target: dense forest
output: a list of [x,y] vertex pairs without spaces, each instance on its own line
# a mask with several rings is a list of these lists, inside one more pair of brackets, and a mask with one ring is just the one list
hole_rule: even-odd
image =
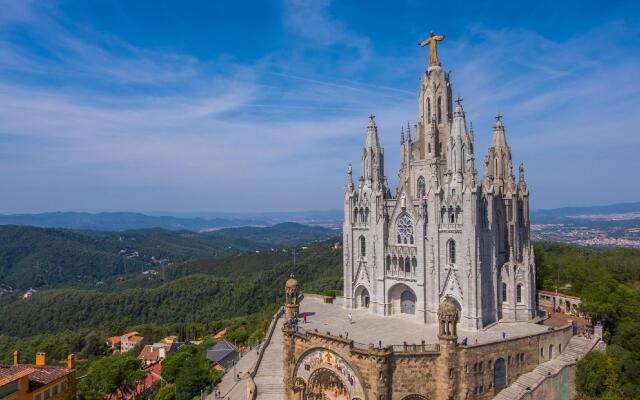
[[[290,250],[237,255],[189,262],[167,268],[165,280],[148,281],[140,274],[124,282],[118,282],[99,289],[64,288],[45,290],[36,293],[27,300],[16,296],[6,297],[0,301],[0,356],[7,362],[14,347],[24,346],[25,355],[34,352],[37,345],[59,341],[53,357],[62,356],[68,351],[84,351],[86,341],[93,343],[94,335],[103,340],[108,335],[120,333],[126,329],[157,330],[193,338],[208,332],[217,324],[249,315],[262,315],[262,320],[268,320],[283,299],[283,284],[292,272],[301,280],[303,290],[318,292],[328,289],[341,288],[342,282],[341,261],[343,252],[333,247],[333,241],[315,243],[306,249],[299,249],[294,267]],[[239,341],[247,341],[253,332],[241,331]]]
[[0,283],[15,289],[23,289],[78,284],[94,284],[103,280],[132,273],[137,273],[161,265],[209,257],[218,257],[252,251],[261,251],[291,246],[336,236],[338,232],[327,229],[292,223],[286,223],[264,228],[222,229],[216,232],[199,234],[187,231],[171,231],[160,229],[150,229],[119,232],[79,231],[51,228],[40,228],[20,226],[0,226]]
[[[14,349],[20,349],[28,359],[37,350],[47,352],[51,360],[63,360],[68,352],[78,352],[80,359],[88,360],[100,356],[104,350],[103,341],[106,336],[132,329],[138,330],[151,341],[168,334],[178,334],[182,339],[205,336],[223,327],[230,328],[230,337],[239,344],[257,341],[265,330],[271,316],[282,300],[282,284],[292,272],[301,282],[303,291],[342,290],[342,250],[334,247],[334,239],[323,242],[317,242],[299,250],[295,267],[291,250],[236,251],[230,255],[201,258],[167,265],[156,275],[133,273],[120,279],[108,278],[100,287],[76,285],[42,290],[25,300],[14,294],[0,298],[0,357],[2,362],[8,362]],[[584,399],[640,399],[640,251],[629,249],[589,249],[568,245],[542,242],[535,244],[538,287],[578,295],[583,299],[583,309],[604,324],[607,353],[588,356],[579,363],[577,375],[578,388]],[[180,247],[193,249],[195,255],[201,241],[221,239],[217,234],[182,236],[197,243]],[[248,241],[236,230],[227,240],[243,240],[259,245],[275,239],[264,236]],[[127,233],[142,247],[154,245],[153,232],[142,231],[152,236],[147,240],[144,235]],[[99,249],[111,234],[92,233],[94,242],[84,243]],[[62,231],[63,240],[87,240],[82,232]],[[175,232],[159,231],[171,241]],[[281,243],[286,243],[288,233],[282,233]],[[258,235],[252,228],[243,234]]]
[[593,353],[579,362],[576,377],[579,393],[586,399],[640,399],[640,250],[622,249],[594,250],[555,243],[537,243],[535,247],[539,286],[552,291],[557,287],[562,291],[580,296],[583,302],[582,308],[596,320],[601,321],[605,328],[605,340],[608,344],[606,354]]

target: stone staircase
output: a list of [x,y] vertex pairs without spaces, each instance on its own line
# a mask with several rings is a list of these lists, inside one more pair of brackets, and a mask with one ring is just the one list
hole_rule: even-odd
[[595,347],[599,343],[599,339],[590,340],[583,337],[573,336],[568,345],[564,351],[557,357],[540,365],[530,372],[522,375],[513,383],[508,387],[502,390],[493,400],[517,400],[521,399],[541,384],[546,379],[557,374],[564,368],[574,364]]
[[254,380],[256,387],[257,400],[282,400],[284,397],[283,382],[283,335],[282,331],[283,323],[283,318],[280,318],[276,326],[269,344],[258,367]]

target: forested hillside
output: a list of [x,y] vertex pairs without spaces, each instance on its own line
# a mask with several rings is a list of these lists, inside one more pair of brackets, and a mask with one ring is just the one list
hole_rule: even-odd
[[[15,345],[19,336],[25,341],[34,341],[29,336],[47,334],[53,337],[68,335],[68,331],[90,332],[90,328],[111,334],[132,326],[151,324],[158,326],[205,323],[273,310],[283,301],[283,284],[292,272],[301,280],[303,290],[318,292],[328,289],[341,289],[341,250],[333,248],[333,242],[323,242],[299,252],[295,268],[292,263],[291,252],[280,252],[238,255],[220,259],[203,260],[169,268],[167,272],[167,281],[158,281],[145,288],[138,287],[121,289],[117,287],[102,291],[71,288],[54,289],[37,292],[30,299],[6,298],[0,302],[0,350],[8,351],[7,344]],[[188,271],[188,276],[181,276],[182,271]],[[39,336],[40,341],[49,339]]]
[[596,399],[640,399],[640,250],[628,249],[594,250],[573,246],[554,243],[537,243],[535,247],[539,282],[545,289],[554,290],[557,282],[561,291],[581,296],[583,303],[583,310],[587,311],[597,320],[602,321],[605,327],[605,341],[609,344],[605,355],[589,356],[578,364],[577,381],[579,390],[585,398]]
[[121,232],[77,231],[62,229],[15,226],[0,226],[0,283],[18,289],[26,289],[30,287],[45,287],[97,282],[111,277],[140,272],[162,265],[189,260],[223,256],[245,252],[297,245],[311,241],[336,236],[336,231],[297,224],[282,224],[264,228],[251,228],[248,240],[241,231],[233,230],[227,235],[224,229],[211,234],[202,234],[186,231],[171,231],[160,229],[149,229]]

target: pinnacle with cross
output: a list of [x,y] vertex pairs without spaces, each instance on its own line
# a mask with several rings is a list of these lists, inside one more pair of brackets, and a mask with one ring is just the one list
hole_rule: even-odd
[[461,107],[461,104],[463,100],[463,98],[459,96],[458,96],[455,101],[459,107],[460,105]]
[[503,117],[499,112],[498,112],[496,116],[496,118],[495,116],[497,122],[501,122]]

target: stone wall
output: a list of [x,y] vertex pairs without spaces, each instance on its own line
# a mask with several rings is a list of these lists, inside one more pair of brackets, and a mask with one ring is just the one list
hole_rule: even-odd
[[[558,356],[558,349],[566,349],[573,334],[573,326],[569,324],[564,327],[529,336],[467,346],[448,345],[443,341],[439,344],[423,344],[385,347],[379,350],[372,345],[358,344],[347,338],[324,333],[285,326],[284,355],[285,391],[287,399],[301,399],[315,371],[322,369],[332,370],[343,382],[350,382],[348,398],[386,400],[402,400],[410,396],[420,396],[429,400],[447,399],[450,393],[461,399],[491,399],[521,376],[530,372],[543,363],[549,361],[548,348],[553,344],[552,360]],[[541,399],[550,391],[572,387],[572,374],[552,378],[560,381],[544,383],[531,394],[538,392]],[[494,387],[496,362],[504,362],[504,384]]]
[[[569,324],[564,327],[539,334],[515,339],[491,342],[479,345],[473,345],[459,348],[459,362],[461,370],[458,393],[462,394],[469,393],[471,398],[484,399],[491,399],[503,388],[511,384],[521,375],[531,371],[540,364],[548,360],[548,347],[553,344],[554,349],[562,348],[566,349],[573,334],[573,326]],[[504,360],[506,375],[505,384],[499,387],[494,387],[494,363],[501,358]],[[556,357],[559,353],[555,349],[552,357]],[[544,349],[542,357],[540,349]]]

